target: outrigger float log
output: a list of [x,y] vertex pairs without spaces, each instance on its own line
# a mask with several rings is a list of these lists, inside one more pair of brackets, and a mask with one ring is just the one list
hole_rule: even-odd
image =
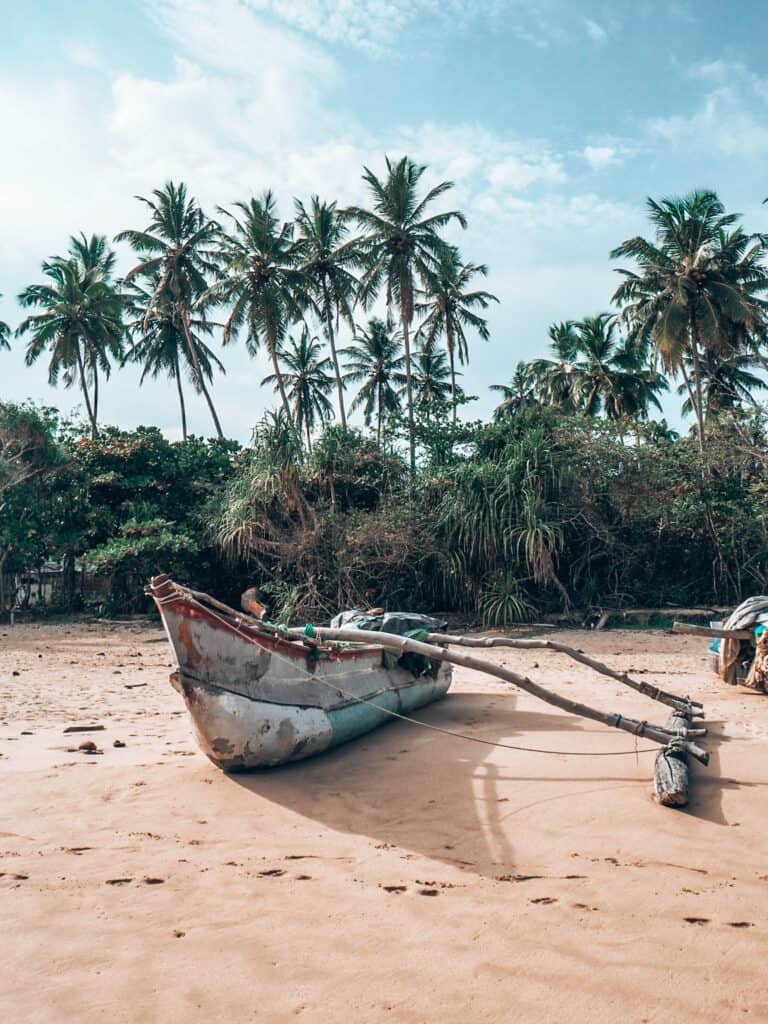
[[[706,765],[710,756],[696,742],[707,730],[691,722],[705,713],[700,703],[639,682],[567,646],[550,640],[469,637],[438,633],[427,633],[425,640],[356,628],[324,628],[286,629],[235,610],[205,594],[177,585],[167,575],[153,578],[148,591],[155,600],[179,666],[170,681],[183,696],[194,723],[202,749],[215,764],[227,771],[266,767],[305,758],[368,732],[393,717],[407,719],[411,711],[444,697],[450,686],[452,665],[474,669],[512,685],[560,709],[661,744],[654,775],[654,794],[661,804],[682,806],[688,799],[688,756]],[[507,668],[491,664],[456,647],[487,648],[546,649],[562,654],[672,709],[673,714],[663,726],[596,709],[563,696]],[[398,659],[384,656],[385,651],[398,653]]]

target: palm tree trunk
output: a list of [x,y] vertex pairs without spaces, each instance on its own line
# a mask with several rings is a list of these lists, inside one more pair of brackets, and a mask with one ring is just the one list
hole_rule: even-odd
[[415,477],[415,431],[413,411],[412,379],[411,370],[411,358],[408,317],[404,306],[401,306],[401,321],[404,343],[406,374],[406,385],[409,443],[409,460],[411,476]]
[[450,323],[446,323],[446,339],[450,370],[451,382],[452,418],[452,423],[455,427],[457,420],[456,393],[456,380],[454,354],[453,332]]
[[91,427],[91,434],[92,440],[96,440],[98,436],[97,422],[94,415],[88,390],[85,373],[85,369],[79,343],[75,343],[75,348],[80,382],[86,406],[87,413]]
[[185,306],[181,312],[182,323],[188,351],[194,369],[195,383],[204,396],[213,420],[219,440],[223,440],[224,436],[214,405],[205,383],[195,344],[192,339],[189,327],[189,313]]
[[382,422],[383,413],[382,406],[382,384],[380,379],[377,384],[378,401],[377,402],[377,443],[379,448],[381,448]]
[[93,404],[94,422],[98,422],[99,387],[98,372],[98,367],[94,358],[92,362],[93,384]]
[[[274,373],[281,399],[283,409],[289,423],[294,423],[294,419],[292,415],[285,388],[282,372],[279,366],[277,355],[277,345],[275,340],[270,339],[268,343],[268,349],[272,362]],[[301,424],[293,424],[297,427]]]
[[695,321],[695,316],[693,310],[689,310],[689,342],[693,366],[695,395],[694,408],[697,421],[700,452],[704,456],[705,440],[705,430],[703,404],[701,368],[698,349],[698,340]]
[[309,422],[309,418],[305,416],[305,428],[307,437],[308,449],[308,453],[311,454],[312,450],[311,435]]
[[5,612],[6,599],[5,590],[5,564],[10,552],[10,548],[5,548],[0,556],[0,615]]
[[174,373],[176,381],[180,407],[183,439],[185,442],[188,436],[187,431],[186,411],[181,378],[181,373],[178,355],[174,355]]
[[343,393],[343,383],[336,348],[330,299],[327,288],[327,282],[323,279],[323,290],[324,310],[330,350],[336,378],[341,425],[345,431],[347,427]]

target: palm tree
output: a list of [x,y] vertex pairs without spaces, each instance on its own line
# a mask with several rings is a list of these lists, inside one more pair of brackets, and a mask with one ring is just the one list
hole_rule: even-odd
[[637,261],[638,271],[619,269],[624,279],[612,298],[621,308],[621,316],[630,326],[629,343],[651,344],[667,370],[682,374],[691,407],[696,415],[700,451],[704,452],[705,436],[704,370],[702,363],[709,349],[719,353],[734,352],[734,344],[765,327],[768,306],[761,296],[768,286],[768,276],[762,262],[767,248],[762,238],[746,235],[740,227],[732,228],[739,216],[725,213],[724,205],[713,191],[696,191],[681,199],[647,200],[648,213],[656,234],[653,242],[639,236],[625,241],[611,253],[612,258],[629,257]]
[[[80,267],[83,274],[90,273],[100,277],[109,286],[115,287],[113,280],[116,258],[115,253],[108,247],[106,237],[102,235],[93,235],[89,238],[83,233],[78,236],[72,236],[70,240],[69,255]],[[88,372],[92,385],[92,399],[94,419],[98,421],[99,389],[99,369],[107,379],[110,375],[111,367],[109,356],[122,359],[122,337],[117,343],[109,345],[107,350],[90,343],[85,354]]]
[[[753,395],[753,391],[767,388],[765,381],[750,371],[756,366],[755,355],[748,351],[735,351],[719,357],[711,349],[704,354],[701,367],[702,375],[702,389],[706,422],[723,412],[736,410],[745,402],[755,407],[757,403]],[[684,382],[678,388],[678,394],[685,397],[682,408],[683,414],[688,415],[694,410]],[[689,360],[685,360],[689,374],[692,370]]]
[[[98,370],[109,374],[110,358],[121,356],[123,333],[122,300],[108,273],[112,261],[96,260],[89,265],[73,254],[78,251],[78,240],[73,239],[69,258],[55,257],[41,265],[48,282],[42,284],[30,285],[19,294],[18,301],[23,307],[42,310],[25,318],[16,330],[18,337],[30,332],[25,358],[27,365],[31,365],[47,350],[50,354],[48,380],[54,387],[62,373],[66,388],[78,382],[82,392],[93,438],[98,436]],[[92,250],[106,254],[106,246],[96,239]],[[89,387],[89,374],[93,384],[93,394]]]
[[[10,349],[10,341],[9,341],[11,330],[8,324],[0,320],[0,349]],[[2,296],[0,293],[0,299]]]
[[194,198],[188,197],[186,184],[168,181],[162,189],[153,190],[153,199],[137,196],[148,208],[151,214],[149,226],[142,231],[124,230],[116,236],[116,241],[128,241],[142,259],[125,277],[127,283],[138,277],[153,281],[153,290],[149,306],[154,315],[163,316],[162,311],[173,307],[178,310],[195,386],[205,397],[219,439],[224,437],[217,413],[205,381],[205,375],[190,328],[193,307],[209,287],[207,277],[215,271],[210,249],[219,231],[218,225],[206,216]]
[[288,222],[280,223],[276,213],[276,201],[272,192],[268,189],[261,198],[235,204],[236,214],[220,207],[218,211],[230,220],[233,233],[221,235],[218,257],[221,279],[207,291],[206,298],[233,307],[224,327],[223,340],[226,345],[243,326],[247,328],[246,343],[249,353],[254,356],[263,342],[272,362],[275,380],[285,414],[290,419],[290,406],[278,357],[280,347],[290,323],[298,319],[307,301],[304,276],[300,268],[300,249],[293,237],[293,225]]
[[646,354],[642,347],[623,341],[618,337],[617,318],[608,312],[596,316],[552,325],[549,331],[555,358],[551,360],[538,360],[528,365],[529,379],[533,382],[539,400],[544,404],[553,405],[569,413],[580,413],[592,417],[602,414],[613,420],[646,418],[649,404],[661,409],[657,394],[667,389],[666,378],[646,367]]
[[500,301],[492,293],[480,290],[469,290],[470,281],[478,275],[487,276],[486,265],[462,264],[457,248],[449,247],[440,253],[436,268],[426,268],[425,279],[424,301],[417,304],[417,311],[426,315],[416,337],[424,349],[431,348],[444,336],[449,360],[451,383],[452,417],[455,425],[457,413],[456,392],[456,355],[462,365],[468,361],[468,345],[465,328],[473,327],[484,341],[490,337],[486,320],[474,311],[478,308],[485,310],[490,303]]
[[[308,451],[312,450],[311,433],[318,420],[325,422],[332,418],[333,412],[332,405],[327,396],[334,386],[334,381],[329,372],[332,368],[331,360],[322,356],[322,347],[317,338],[311,338],[305,325],[298,341],[289,338],[289,346],[279,352],[278,359],[284,364],[281,369],[282,380],[287,387],[287,394],[293,405],[293,420],[299,432],[303,427],[306,432]],[[262,383],[273,383],[278,389],[278,377],[276,372],[264,378]]]
[[502,393],[502,402],[494,409],[493,418],[498,421],[509,415],[516,415],[535,407],[539,404],[536,398],[534,385],[529,364],[521,360],[516,365],[515,370],[509,385],[498,384],[490,385],[490,389]]
[[451,374],[446,353],[434,348],[426,347],[419,350],[414,354],[413,381],[416,397],[416,404],[425,409],[434,403],[446,403],[450,398],[456,401],[455,376]]
[[609,313],[602,313],[573,324],[576,351],[581,358],[577,365],[583,396],[582,411],[589,416],[595,416],[602,412],[611,420],[646,418],[650,404],[661,410],[658,393],[667,389],[666,379],[660,374],[652,372],[645,364],[645,354],[641,348],[620,341],[617,334],[617,318]]
[[415,310],[415,297],[419,279],[423,283],[448,247],[438,232],[455,220],[466,228],[466,219],[460,211],[427,214],[434,201],[454,186],[452,182],[444,181],[430,189],[420,198],[418,186],[427,166],[416,164],[405,155],[400,161],[393,162],[386,158],[386,178],[382,181],[366,166],[363,177],[369,188],[372,210],[354,206],[348,212],[365,232],[359,243],[365,266],[358,299],[365,308],[369,308],[383,284],[389,316],[397,306],[404,343],[411,474],[415,474],[415,447],[411,363],[410,330]]
[[308,211],[300,201],[295,200],[296,221],[300,234],[296,244],[312,308],[325,329],[328,340],[335,374],[341,427],[347,428],[343,380],[337,355],[334,321],[337,329],[342,317],[352,326],[352,308],[358,283],[353,271],[360,263],[360,254],[356,241],[348,239],[349,218],[338,210],[336,202],[323,202],[314,194]]
[[581,407],[584,382],[577,366],[578,344],[573,321],[564,321],[550,326],[548,333],[551,343],[550,348],[555,358],[535,360],[528,364],[528,375],[534,386],[536,398],[543,404],[555,406],[568,413],[574,413]]
[[[153,379],[165,374],[176,382],[180,408],[183,440],[188,438],[185,400],[182,383],[183,368],[196,388],[197,373],[190,359],[181,312],[177,305],[154,301],[156,282],[150,280],[148,288],[144,288],[135,280],[128,285],[126,304],[129,317],[127,329],[134,342],[123,360],[142,364],[140,384],[149,376]],[[200,372],[208,382],[212,382],[214,366],[224,373],[224,367],[218,358],[202,339],[202,335],[210,336],[215,325],[209,322],[201,312],[189,319],[189,334],[195,349]]]
[[345,380],[362,385],[352,403],[351,410],[362,407],[366,426],[370,427],[374,414],[377,422],[377,443],[381,445],[383,425],[388,415],[400,409],[399,393],[405,383],[403,369],[405,362],[402,347],[402,337],[399,332],[393,332],[384,321],[378,318],[373,318],[368,322],[367,329],[357,325],[352,345],[342,350],[342,354],[348,358],[345,364]]

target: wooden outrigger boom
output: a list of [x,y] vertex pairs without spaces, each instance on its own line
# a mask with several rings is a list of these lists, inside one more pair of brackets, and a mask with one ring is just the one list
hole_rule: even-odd
[[546,639],[519,639],[503,637],[473,638],[461,635],[433,634],[428,635],[428,640],[433,643],[481,648],[509,647],[522,650],[543,649],[563,654],[601,674],[605,675],[646,696],[679,711],[690,712],[690,718],[703,717],[703,706],[698,702],[672,694],[652,685],[634,680],[626,673],[619,672],[576,649],[558,642]]
[[[443,647],[406,637],[372,631],[369,636],[382,646],[399,652],[419,654],[431,660],[446,662],[479,671],[512,684],[536,697],[565,711],[638,736],[644,736],[665,746],[674,740],[681,744],[683,750],[706,766],[709,754],[688,737],[701,735],[702,731],[687,728],[689,715],[684,716],[686,727],[672,729],[637,720],[618,714],[607,713],[562,696],[509,669],[492,665],[464,652],[451,652]],[[334,629],[314,626],[312,635],[323,641],[360,643],[367,631],[358,629]],[[303,635],[302,629],[287,630],[287,635],[297,639]],[[442,634],[428,634],[432,637]]]

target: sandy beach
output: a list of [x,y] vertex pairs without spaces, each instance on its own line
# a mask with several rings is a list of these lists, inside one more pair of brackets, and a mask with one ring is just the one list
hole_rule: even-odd
[[[88,1021],[323,1022],[624,1022],[768,1020],[768,836],[766,821],[768,698],[740,688],[727,689],[709,671],[705,641],[655,632],[558,633],[553,636],[669,690],[694,696],[706,705],[710,767],[694,766],[694,800],[685,812],[660,808],[651,799],[652,745],[612,730],[568,716],[481,675],[459,670],[449,699],[417,713],[422,720],[492,741],[549,750],[629,754],[607,757],[533,753],[460,740],[399,721],[317,759],[268,772],[226,777],[199,753],[181,699],[168,684],[172,656],[159,627],[135,623],[4,626],[0,632],[0,917],[0,1008],[7,1019],[33,1024]],[[495,652],[492,657],[599,707],[664,722],[666,709],[547,652]],[[103,725],[103,731],[65,734],[72,725]],[[91,739],[103,753],[89,755],[75,749]]]

